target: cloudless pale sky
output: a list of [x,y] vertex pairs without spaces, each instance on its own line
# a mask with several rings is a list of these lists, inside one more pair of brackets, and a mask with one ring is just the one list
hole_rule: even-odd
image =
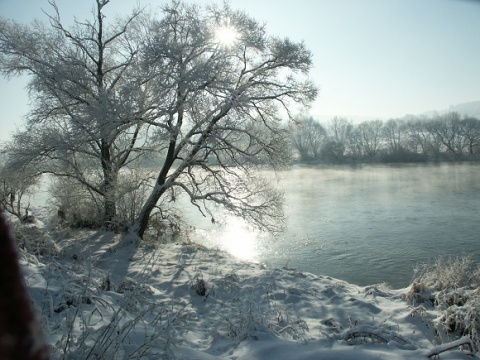
[[[296,41],[304,41],[314,55],[314,68],[310,77],[320,87],[319,95],[311,110],[311,115],[322,120],[327,120],[334,116],[344,116],[348,118],[383,119],[402,117],[407,114],[418,114],[433,110],[443,110],[460,103],[480,100],[480,1],[468,0],[229,0],[232,8],[244,10],[253,17],[266,24],[268,33],[287,37]],[[0,78],[0,141],[6,140],[16,127],[21,126],[23,117],[28,110],[28,99],[24,80]],[[52,12],[47,0],[0,0],[0,15],[21,22],[29,22],[35,18],[47,20],[41,9]],[[94,0],[56,0],[64,22],[70,22],[74,15],[80,20],[90,18]],[[165,4],[168,0],[112,0],[107,7],[107,15],[126,14],[138,4],[156,7]],[[202,4],[219,3],[223,0],[187,0],[186,2]]]

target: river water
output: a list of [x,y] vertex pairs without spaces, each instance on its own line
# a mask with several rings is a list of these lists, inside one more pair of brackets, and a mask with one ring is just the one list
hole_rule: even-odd
[[480,164],[459,164],[405,165],[322,166],[318,167],[297,166],[292,169],[276,173],[274,178],[278,186],[285,191],[287,223],[287,230],[276,238],[255,231],[237,219],[228,218],[222,226],[213,226],[208,220],[189,212],[189,217],[196,229],[189,236],[198,242],[225,250],[242,259],[264,263],[269,266],[293,268],[319,275],[327,275],[360,285],[366,285],[384,282],[395,288],[407,287],[412,278],[414,266],[432,260],[441,255],[471,255],[480,261]]

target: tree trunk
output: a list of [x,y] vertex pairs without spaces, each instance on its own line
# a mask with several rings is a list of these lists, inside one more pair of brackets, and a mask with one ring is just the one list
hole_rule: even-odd
[[166,191],[166,187],[165,187],[157,181],[156,187],[155,188],[150,195],[148,199],[145,203],[133,226],[133,232],[142,239],[147,228],[151,213],[155,207],[161,197]]
[[115,195],[111,188],[105,195],[104,206],[104,222],[105,228],[109,231],[115,230],[116,228],[116,201],[114,197]]
[[155,207],[161,197],[167,189],[165,185],[168,173],[174,162],[175,139],[171,139],[165,162],[160,172],[153,190],[149,197],[143,206],[133,226],[133,232],[135,233],[142,239],[147,228],[151,213]]
[[105,226],[107,230],[115,230],[116,210],[116,201],[117,183],[117,179],[118,175],[112,164],[111,159],[110,149],[106,142],[102,141],[102,147],[101,151],[102,159],[101,159],[103,171],[104,181],[103,187],[104,203],[104,217],[103,221]]
[[[168,173],[172,167],[176,158],[175,154],[176,150],[176,139],[178,135],[178,129],[171,139],[163,167],[162,168],[157,179],[156,184],[149,197],[145,203],[137,219],[133,225],[133,232],[143,239],[144,234],[147,228],[150,215],[163,194],[164,194],[168,187],[167,182],[167,177]],[[207,127],[203,132],[202,136],[196,142],[196,144],[187,157],[189,159],[193,159],[195,155],[199,150],[202,145],[206,142],[211,131],[215,124],[229,112],[231,108],[231,104],[228,104],[228,106],[224,106],[220,112],[211,119]],[[179,110],[178,119],[176,127],[180,129],[183,119],[183,110]],[[176,171],[179,176],[178,168]]]

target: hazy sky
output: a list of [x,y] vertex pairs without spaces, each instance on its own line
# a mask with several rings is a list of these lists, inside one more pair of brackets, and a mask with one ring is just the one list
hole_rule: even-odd
[[[434,110],[442,110],[459,103],[480,100],[480,2],[463,0],[229,0],[233,8],[242,9],[260,21],[265,23],[270,34],[285,36],[297,41],[303,40],[314,55],[314,68],[311,76],[320,89],[319,96],[312,108],[311,115],[320,119],[326,120],[336,115],[351,118],[355,116],[371,119],[385,119]],[[22,122],[22,117],[28,110],[28,98],[24,88],[25,81],[0,79],[0,142],[8,137]],[[0,15],[27,23],[34,18],[46,19],[41,10],[51,11],[47,0],[0,0]],[[75,14],[80,21],[90,16],[94,0],[56,0],[65,21],[70,21]],[[136,4],[158,6],[167,2],[166,0],[112,0],[107,7],[112,15],[128,13]],[[190,0],[189,2],[204,4],[223,1],[219,0]]]

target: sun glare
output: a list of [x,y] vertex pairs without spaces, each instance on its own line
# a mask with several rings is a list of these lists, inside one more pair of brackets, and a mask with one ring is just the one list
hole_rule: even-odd
[[233,26],[229,25],[223,25],[225,26],[220,26],[216,29],[215,34],[215,40],[222,45],[226,47],[229,47],[233,46],[238,39],[239,38],[239,34],[238,32]]
[[242,220],[231,216],[226,223],[226,228],[221,237],[220,242],[226,250],[233,255],[243,260],[255,261],[257,253],[256,246],[257,244],[255,234],[246,225]]

